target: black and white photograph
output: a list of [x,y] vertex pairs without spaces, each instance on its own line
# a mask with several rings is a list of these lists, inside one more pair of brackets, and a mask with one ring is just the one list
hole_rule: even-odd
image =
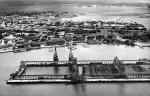
[[0,0],[0,96],[150,96],[150,0]]

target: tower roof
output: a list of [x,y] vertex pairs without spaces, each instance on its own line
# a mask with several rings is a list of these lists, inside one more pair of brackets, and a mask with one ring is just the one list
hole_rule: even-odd
[[56,45],[55,47],[53,60],[56,61],[60,60],[58,58],[57,50],[56,49]]
[[69,57],[73,57],[72,49],[70,47],[70,50]]
[[74,58],[71,47],[70,49],[69,56],[69,61],[72,61]]
[[121,61],[117,58],[119,57],[115,57],[113,63],[114,64],[121,64]]

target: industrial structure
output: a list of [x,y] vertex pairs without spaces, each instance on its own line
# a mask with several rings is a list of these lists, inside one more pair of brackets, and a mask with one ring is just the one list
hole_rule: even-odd
[[[17,83],[17,84],[28,83],[86,83],[105,82],[125,82],[146,81],[150,81],[150,60],[119,60],[118,57],[115,57],[114,60],[77,60],[73,55],[72,49],[70,47],[69,60],[67,61],[59,61],[57,51],[55,46],[53,61],[23,61],[19,62],[21,63],[19,67],[15,73],[10,74],[10,78],[7,81],[8,84],[12,84]],[[42,74],[37,73],[33,74],[28,74],[28,71],[26,71],[30,68],[37,68],[37,67],[42,69],[43,68],[55,68],[52,70],[56,71],[60,70],[60,73],[54,73],[56,72],[50,74],[46,73],[45,74],[41,73]],[[66,68],[68,73],[63,73],[60,68]]]

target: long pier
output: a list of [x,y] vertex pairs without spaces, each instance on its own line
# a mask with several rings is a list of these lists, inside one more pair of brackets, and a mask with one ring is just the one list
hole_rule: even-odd
[[[7,84],[11,84],[18,83],[16,84],[29,83],[87,83],[106,82],[128,82],[135,81],[133,82],[146,81],[150,81],[150,60],[120,60],[116,57],[115,56],[114,60],[78,60],[75,58],[73,56],[71,48],[70,47],[69,60],[67,61],[59,61],[58,54],[57,56],[56,46],[55,49],[53,61],[21,61],[20,64],[19,68],[14,73],[10,74],[10,77],[8,81],[7,79]],[[54,72],[50,73],[40,73],[38,72],[42,70],[46,71],[43,68],[53,68]],[[30,74],[30,72],[28,75],[28,72],[30,68],[34,71],[32,68],[41,68],[40,70],[35,73]],[[64,66],[66,71],[67,69],[67,73],[63,73],[63,71],[58,73],[58,71],[62,71],[58,69],[60,68],[64,68]],[[49,70],[45,72],[47,72],[52,71],[49,69]]]
[[[76,65],[81,68],[86,67],[86,71],[89,70],[87,73],[87,74],[80,74],[77,76],[84,78],[81,80],[77,82],[81,82],[86,83],[105,82],[131,82],[136,81],[134,82],[140,81],[145,82],[150,81],[150,71],[148,72],[144,72],[130,73],[126,72],[125,74],[115,73],[111,73],[110,70],[112,69],[110,69],[113,64],[114,60],[79,60]],[[65,67],[73,68],[74,64],[74,61],[20,61],[21,65],[19,67],[16,71],[16,72],[10,75],[10,79],[8,80],[7,81],[8,84],[12,84],[16,83],[20,84],[25,83],[72,83],[72,74],[73,72],[66,74],[62,74],[64,75],[59,74],[55,75],[56,74],[51,74],[29,75],[25,75],[24,72],[25,72],[27,68],[34,67],[55,67],[57,68],[66,66]],[[150,61],[142,60],[120,60],[122,66],[128,67],[129,66],[138,66],[137,69],[135,70],[139,70],[138,67],[141,66],[149,66],[150,69]],[[104,67],[103,69],[99,69],[102,67]],[[104,70],[108,72],[106,72],[102,71]],[[89,71],[90,74],[88,74]]]

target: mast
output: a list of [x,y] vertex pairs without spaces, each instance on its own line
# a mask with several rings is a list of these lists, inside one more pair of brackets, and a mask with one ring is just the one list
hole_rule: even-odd
[[69,61],[73,61],[74,59],[71,47],[70,50],[69,57]]
[[55,47],[53,59],[53,61],[59,61],[58,54],[57,55],[56,45]]

